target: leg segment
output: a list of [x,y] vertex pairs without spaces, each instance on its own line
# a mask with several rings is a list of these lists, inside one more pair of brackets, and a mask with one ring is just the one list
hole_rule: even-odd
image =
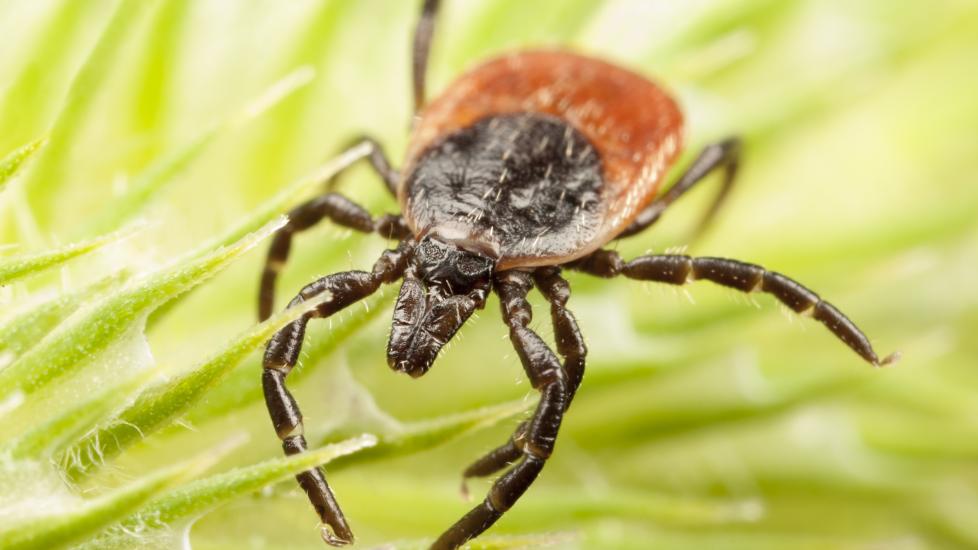
[[[582,381],[587,350],[584,340],[573,315],[565,306],[570,296],[570,286],[561,276],[558,268],[546,267],[534,271],[533,278],[536,286],[551,304],[551,314],[558,354],[563,358],[563,368],[568,384],[568,407]],[[523,442],[526,437],[527,422],[518,426],[510,440],[505,444],[491,451],[470,465],[463,473],[463,479],[489,476],[501,470],[518,459],[523,453]]]
[[[360,136],[348,142],[348,144],[340,150],[347,151],[362,144],[367,144],[370,148],[369,156],[367,158],[374,171],[381,177],[390,193],[396,197],[399,178],[399,173],[392,168],[382,148],[378,142],[369,136]],[[326,183],[326,188],[328,192],[334,190],[335,186],[343,172],[341,171],[329,179]]]
[[419,112],[426,102],[426,73],[430,49],[434,31],[435,21],[439,8],[440,0],[424,0],[422,13],[415,29],[413,48],[413,87],[415,112]]
[[530,274],[510,270],[497,276],[496,289],[500,297],[503,316],[510,329],[510,337],[533,386],[542,393],[534,415],[522,427],[523,437],[516,445],[521,449],[522,459],[494,483],[487,497],[449,529],[431,547],[437,550],[457,548],[493,525],[519,498],[534,481],[552,452],[564,412],[570,400],[570,385],[558,359],[537,334],[528,328],[532,313],[526,297],[533,285]]
[[694,237],[702,233],[719,210],[733,185],[740,160],[741,142],[739,138],[733,137],[706,147],[682,176],[665,194],[656,199],[638,215],[635,220],[616,238],[624,238],[638,233],[655,223],[672,203],[717,169],[724,169],[724,179],[720,190],[695,231]]
[[703,279],[745,292],[761,291],[771,294],[795,312],[810,315],[828,328],[833,334],[865,360],[875,366],[887,365],[898,359],[899,354],[892,354],[880,360],[865,334],[839,310],[799,283],[779,273],[768,271],[760,266],[729,259],[705,257],[697,258],[684,255],[647,255],[625,263],[614,251],[600,250],[572,264],[575,269],[603,277],[622,275],[632,279],[660,282],[681,285],[690,281]]
[[[280,330],[268,343],[263,361],[263,386],[266,403],[276,432],[283,443],[283,450],[288,455],[304,452],[307,446],[303,433],[302,415],[285,382],[286,377],[297,363],[307,323],[310,319],[326,317],[375,292],[381,284],[395,281],[403,274],[413,246],[405,240],[396,250],[387,250],[374,266],[372,272],[355,271],[333,274],[306,286],[289,305],[294,305],[326,292],[331,293],[329,297],[316,308]],[[323,537],[327,543],[338,546],[352,542],[353,536],[327,483],[322,469],[318,468],[298,474],[297,479],[324,524]]]
[[574,315],[565,307],[570,295],[570,287],[566,280],[561,277],[559,268],[541,268],[534,272],[534,279],[537,287],[551,305],[551,314],[558,354],[564,359],[563,368],[567,376],[570,387],[570,398],[572,399],[583,379],[587,349],[582,335],[576,322]]
[[409,230],[401,218],[394,215],[385,215],[375,220],[365,209],[341,195],[334,193],[327,193],[300,205],[289,212],[287,224],[275,234],[268,253],[259,288],[259,320],[265,320],[270,316],[273,308],[275,284],[278,274],[288,258],[294,234],[312,227],[326,217],[339,225],[363,232],[376,232],[386,237],[400,239],[408,236]]
[[517,427],[509,441],[484,455],[467,467],[463,473],[463,492],[467,497],[468,493],[466,482],[469,478],[482,477],[487,477],[509,466],[523,455],[523,446],[526,436],[527,422],[522,422]]

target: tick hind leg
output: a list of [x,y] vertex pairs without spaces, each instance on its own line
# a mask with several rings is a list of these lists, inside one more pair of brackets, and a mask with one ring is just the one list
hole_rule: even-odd
[[803,285],[781,274],[767,270],[760,266],[731,259],[667,254],[642,256],[625,263],[615,251],[600,250],[572,264],[575,269],[603,277],[625,276],[632,279],[680,285],[696,280],[706,280],[745,292],[761,291],[772,295],[796,313],[809,315],[827,327],[833,334],[865,360],[875,366],[887,365],[898,359],[899,354],[892,354],[882,359],[878,357],[865,334],[837,308]]
[[697,227],[693,236],[694,239],[706,229],[724,202],[734,184],[740,161],[741,141],[736,137],[732,137],[706,147],[699,155],[675,184],[664,194],[656,199],[638,215],[632,223],[615,238],[623,238],[637,234],[655,223],[674,202],[716,170],[723,170],[723,178],[721,188]]
[[[297,404],[285,384],[285,379],[297,363],[308,321],[314,318],[324,318],[375,292],[381,284],[395,281],[403,273],[412,250],[410,243],[405,241],[395,250],[387,250],[375,264],[371,272],[353,271],[330,275],[306,286],[289,305],[295,305],[329,292],[325,300],[314,309],[282,329],[269,341],[263,360],[262,382],[267,408],[286,455],[297,454],[306,451],[307,445],[303,431],[302,415]],[[331,491],[321,467],[298,474],[297,480],[313,505],[322,522],[328,526],[323,528],[323,539],[331,545],[342,545],[352,542],[353,535]]]
[[[310,228],[327,218],[341,226],[367,233],[375,232],[389,239],[402,239],[409,235],[409,230],[401,217],[389,213],[375,220],[364,208],[340,194],[330,191],[296,207],[288,213],[288,222],[275,234],[268,252],[259,287],[258,312],[259,320],[265,320],[270,316],[274,306],[275,281],[288,258],[294,234]],[[389,178],[396,178],[396,173],[390,167],[381,151],[371,139],[365,141],[374,145],[369,157],[374,168],[391,186]]]
[[[530,273],[511,271],[496,276],[496,290],[500,297],[503,316],[510,329],[510,337],[533,387],[541,392],[541,398],[532,417],[521,425],[511,442],[482,460],[484,469],[474,475],[486,475],[514,461],[514,466],[494,483],[486,498],[444,533],[432,546],[433,550],[455,549],[492,526],[520,497],[537,477],[553,450],[559,428],[565,411],[570,402],[577,374],[568,375],[553,352],[534,331],[528,328],[533,313],[526,298],[533,285]],[[578,343],[577,348],[582,373],[584,353],[583,342]],[[572,345],[568,340],[563,349],[568,349]],[[472,468],[478,468],[478,461]]]

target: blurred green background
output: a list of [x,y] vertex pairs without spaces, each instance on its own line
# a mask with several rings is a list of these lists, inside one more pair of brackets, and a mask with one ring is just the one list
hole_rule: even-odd
[[[882,355],[899,348],[905,358],[890,369],[871,369],[815,322],[780,312],[768,296],[747,297],[703,283],[679,290],[623,280],[607,281],[567,274],[575,291],[570,303],[591,348],[584,384],[566,418],[555,455],[537,483],[480,543],[484,547],[650,548],[978,548],[978,343],[978,242],[978,1],[804,0],[603,0],[445,0],[433,50],[429,89],[437,95],[460,71],[497,52],[529,47],[566,47],[618,62],[671,88],[688,114],[688,154],[725,135],[742,134],[747,146],[739,184],[710,233],[693,244],[686,237],[712,193],[704,189],[683,200],[654,230],[616,245],[624,257],[690,244],[690,253],[739,258],[789,274],[820,292],[865,329]],[[0,288],[0,334],[24,329],[24,314],[70,296],[81,312],[124,286],[102,278],[126,268],[133,278],[165,267],[269,205],[269,199],[328,158],[353,134],[373,134],[397,165],[405,149],[410,112],[410,38],[420,3],[400,1],[9,0],[0,3],[0,157],[42,138],[46,140],[0,191],[0,264],[142,223],[133,233],[69,263]],[[495,298],[461,333],[423,380],[390,373],[383,360],[394,287],[381,296],[312,328],[295,388],[312,445],[362,431],[397,434],[412,423],[515,400],[536,400],[507,339]],[[193,455],[207,454],[236,433],[249,438],[212,468],[218,472],[280,455],[260,397],[257,352],[169,423],[130,447],[84,483],[39,485],[6,458],[0,513],[57,514]],[[450,443],[337,468],[329,477],[363,547],[418,548],[470,507],[459,497],[460,470],[474,458],[508,438],[516,417]],[[255,296],[264,242],[207,284],[131,326],[119,342],[93,353],[81,375],[59,381],[70,403],[138,371],[158,374],[151,386],[186,373],[255,321]],[[115,539],[120,547],[178,548],[187,529],[194,548],[321,548],[314,515],[292,481],[228,502],[205,515]],[[302,235],[279,287],[279,306],[316,275],[369,266],[388,243],[325,225]],[[371,172],[359,165],[342,183],[342,190],[380,214],[396,208]],[[65,408],[32,406],[0,406],[0,437],[11,437]],[[545,304],[536,296],[535,330],[553,339]],[[30,343],[0,351],[0,371],[30,352]],[[138,384],[91,424],[108,426]],[[470,488],[479,499],[489,482],[475,481]],[[52,468],[41,453],[24,461]],[[134,502],[117,519],[139,510]]]

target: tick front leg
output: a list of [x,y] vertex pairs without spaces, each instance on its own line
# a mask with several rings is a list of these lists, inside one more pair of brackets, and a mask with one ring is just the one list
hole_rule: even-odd
[[724,173],[721,189],[704,215],[695,231],[694,238],[703,232],[719,210],[734,184],[740,161],[741,143],[740,138],[732,137],[706,147],[674,185],[664,194],[656,199],[638,215],[631,225],[615,238],[619,239],[637,234],[655,223],[670,205],[716,170],[722,169]]
[[536,333],[527,328],[533,314],[526,297],[533,285],[530,274],[511,270],[497,276],[495,289],[499,295],[504,319],[510,329],[510,337],[533,387],[541,392],[541,397],[533,416],[521,426],[523,435],[517,445],[520,451],[519,462],[495,482],[484,500],[444,533],[431,547],[435,550],[454,549],[488,529],[513,505],[534,481],[552,453],[564,412],[570,400],[571,386],[556,356]]
[[437,13],[439,9],[440,0],[424,0],[421,17],[416,25],[413,46],[413,60],[412,64],[413,82],[414,108],[416,113],[422,109],[426,100],[426,78],[427,68]]
[[297,233],[310,228],[327,218],[339,225],[363,232],[376,232],[388,238],[401,239],[409,235],[409,230],[401,217],[393,215],[385,215],[375,220],[363,207],[337,193],[330,192],[299,205],[288,213],[288,222],[275,235],[269,249],[259,288],[259,320],[265,320],[270,316],[274,306],[275,284],[278,276],[289,256],[293,237]]
[[[368,136],[360,136],[349,141],[346,146],[341,149],[343,151],[348,151],[360,146],[365,145],[369,147],[369,153],[367,157],[371,167],[384,182],[386,187],[390,194],[396,198],[399,179],[399,172],[393,169],[383,149],[377,141]],[[327,182],[325,186],[327,191],[333,191],[345,171],[334,174]]]
[[[303,431],[302,413],[285,384],[285,379],[297,363],[307,323],[310,319],[327,317],[376,291],[382,283],[394,282],[403,273],[412,249],[410,243],[402,242],[398,249],[386,251],[374,266],[372,272],[352,271],[330,275],[306,286],[289,305],[295,305],[325,293],[330,294],[319,306],[282,329],[269,342],[264,356],[262,381],[266,404],[276,432],[282,443],[286,456],[305,452],[307,445]],[[322,522],[328,526],[322,529],[323,538],[328,544],[338,546],[353,542],[353,535],[327,483],[322,468],[317,468],[298,474],[297,480],[313,505]]]
[[781,274],[767,270],[760,266],[731,259],[667,254],[642,256],[625,263],[615,251],[601,250],[571,264],[576,269],[602,277],[622,275],[632,279],[680,285],[696,280],[706,280],[745,292],[761,291],[772,295],[796,313],[811,316],[829,329],[833,334],[865,360],[875,366],[882,366],[892,363],[900,357],[896,352],[880,360],[865,334],[837,308],[803,285]]

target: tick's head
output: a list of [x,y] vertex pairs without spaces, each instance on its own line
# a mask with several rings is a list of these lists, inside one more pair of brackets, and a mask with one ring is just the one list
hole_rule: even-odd
[[412,262],[401,288],[394,312],[388,352],[388,362],[391,368],[416,377],[425,373],[431,366],[440,350],[454,335],[475,310],[483,306],[491,285],[491,279],[497,261],[487,253],[471,249],[465,243],[453,242],[436,235],[429,234],[421,239],[415,249]]

